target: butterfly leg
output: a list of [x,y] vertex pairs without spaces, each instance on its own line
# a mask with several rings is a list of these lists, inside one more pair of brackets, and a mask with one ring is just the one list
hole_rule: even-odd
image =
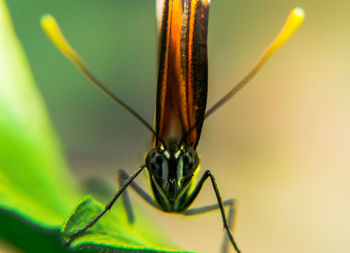
[[91,227],[108,211],[109,211],[115,202],[123,192],[132,182],[143,170],[146,166],[142,166],[142,167],[134,171],[123,184],[110,202],[105,206],[104,210],[99,213],[95,218],[84,227],[80,229],[71,235],[69,237],[67,240],[66,245],[68,245],[77,237]]
[[[138,184],[133,181],[130,183],[130,187],[134,189],[136,193],[137,193],[148,203],[152,206],[158,209],[159,209],[156,203],[151,196],[144,191]],[[128,193],[127,189],[126,189],[122,196],[123,203],[127,214],[128,220],[131,224],[134,223],[135,218],[134,215]],[[123,185],[126,180],[128,180],[129,176],[124,170],[120,169],[119,172],[119,183],[120,187]]]
[[[230,229],[230,224],[232,221],[234,214],[234,200],[232,199],[223,202],[221,196],[218,186],[214,177],[208,169],[199,181],[191,195],[189,197],[187,203],[190,204],[195,200],[202,188],[207,179],[210,178],[218,203],[216,204],[198,208],[190,209],[184,212],[185,215],[193,215],[208,212],[216,209],[220,210],[223,221],[224,228],[226,231],[228,237],[225,237],[222,249],[222,252],[227,252],[227,238],[229,239],[237,253],[241,252],[236,243],[233,237],[232,233]],[[224,206],[229,206],[229,214],[227,219],[225,211]]]

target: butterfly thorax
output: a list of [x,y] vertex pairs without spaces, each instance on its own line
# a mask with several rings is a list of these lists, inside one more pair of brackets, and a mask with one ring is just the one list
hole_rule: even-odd
[[190,190],[194,178],[193,176],[199,166],[199,159],[197,153],[191,148],[184,146],[179,146],[178,144],[171,142],[166,147],[162,145],[151,150],[146,157],[146,166],[150,175],[151,186],[156,200],[161,209],[168,212],[180,212],[187,208],[189,204],[186,200]]

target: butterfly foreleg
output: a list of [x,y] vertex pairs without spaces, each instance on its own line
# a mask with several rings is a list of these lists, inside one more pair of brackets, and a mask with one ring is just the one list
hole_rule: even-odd
[[80,229],[71,235],[69,237],[67,240],[66,245],[69,245],[72,241],[91,227],[108,211],[109,211],[115,202],[124,191],[132,182],[143,170],[146,166],[142,166],[142,167],[134,171],[124,182],[120,188],[109,203],[105,206],[104,210],[100,212],[97,216],[84,227]]
[[[207,179],[210,178],[218,203],[213,205],[190,209],[182,213],[185,215],[193,215],[208,212],[216,209],[220,210],[223,221],[224,228],[226,231],[228,238],[225,237],[222,249],[222,252],[227,252],[227,238],[231,242],[237,253],[240,253],[240,249],[238,248],[237,244],[234,239],[231,231],[230,226],[232,222],[234,214],[234,199],[223,201],[222,200],[220,192],[214,176],[213,176],[209,170],[206,170],[202,177],[198,182],[194,190],[188,198],[188,204],[191,204],[197,197]],[[224,206],[229,206],[228,219],[227,217]]]

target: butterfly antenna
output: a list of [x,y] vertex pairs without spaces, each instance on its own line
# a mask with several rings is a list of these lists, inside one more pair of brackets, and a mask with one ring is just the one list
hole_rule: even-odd
[[108,96],[113,100],[120,105],[129,112],[145,126],[152,134],[158,138],[163,142],[159,137],[155,131],[142,117],[115,95],[98,80],[87,67],[87,66],[82,59],[78,54],[71,46],[64,36],[57,22],[53,16],[49,15],[44,15],[41,19],[41,24],[42,28],[46,34],[55,46],[68,58],[76,65],[89,80],[99,88]]
[[250,70],[231,90],[218,101],[209,109],[206,112],[204,118],[200,121],[196,122],[182,138],[180,142],[180,146],[184,142],[192,131],[206,119],[215,111],[223,105],[229,100],[251,80],[255,75],[263,66],[270,57],[295,33],[303,22],[305,15],[305,10],[301,7],[295,7],[290,13],[282,28],[279,33],[266,49],[264,51],[260,57]]
[[205,119],[207,118],[215,111],[229,100],[250,81],[272,55],[295,33],[303,22],[305,15],[305,10],[301,7],[296,7],[291,11],[280,32],[270,44],[264,51],[260,57],[250,70],[231,90],[218,101],[209,109],[207,110],[205,115]]

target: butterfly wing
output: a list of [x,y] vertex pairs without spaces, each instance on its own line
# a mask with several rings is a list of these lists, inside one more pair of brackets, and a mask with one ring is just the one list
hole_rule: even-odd
[[[210,0],[157,0],[157,11],[162,13],[158,14],[159,40],[159,67],[156,104],[155,127],[157,135],[166,142],[171,141],[179,142],[185,134],[184,144],[196,149],[199,139],[204,117],[207,97],[208,72],[207,53],[207,35],[209,6]],[[154,145],[160,144],[156,136]]]

